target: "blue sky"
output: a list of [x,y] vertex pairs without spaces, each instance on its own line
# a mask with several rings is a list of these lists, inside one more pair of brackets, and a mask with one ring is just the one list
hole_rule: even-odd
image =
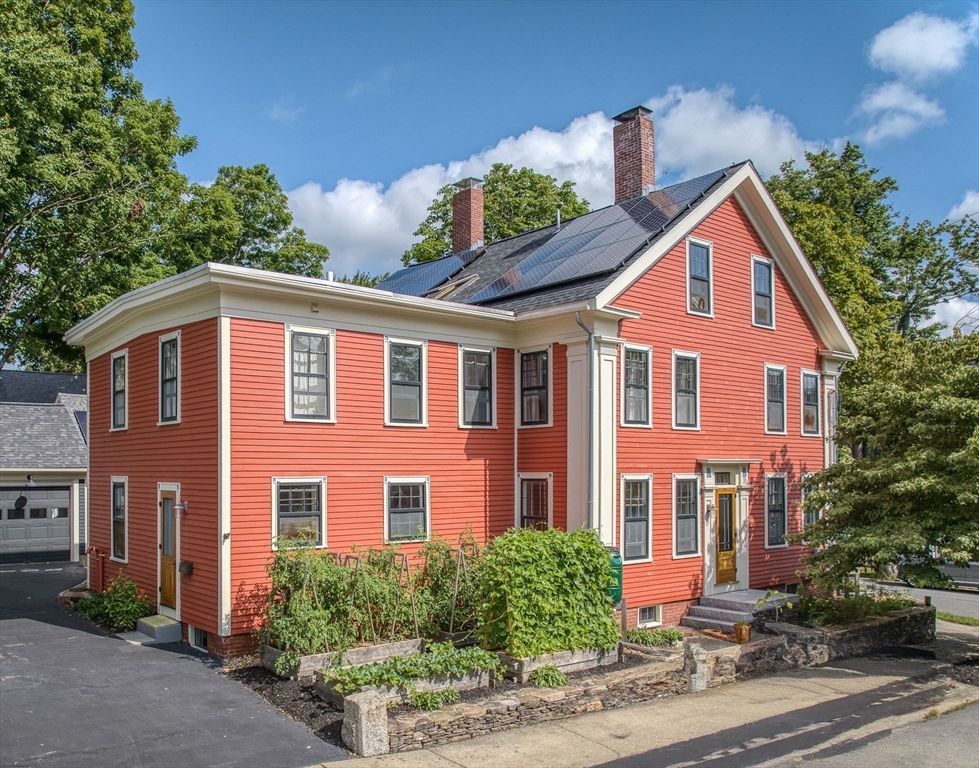
[[611,203],[611,116],[642,102],[654,108],[660,185],[751,157],[765,176],[806,149],[857,141],[873,165],[900,182],[893,204],[913,219],[938,219],[979,210],[979,6],[976,2],[466,3],[173,2],[137,0],[135,36],[140,59],[135,70],[150,97],[173,100],[185,132],[198,136],[199,148],[180,164],[192,181],[208,181],[220,165],[267,163],[288,192],[297,223],[333,251],[330,268],[343,272],[394,269],[439,185],[481,172],[501,160],[573,180],[595,206]]

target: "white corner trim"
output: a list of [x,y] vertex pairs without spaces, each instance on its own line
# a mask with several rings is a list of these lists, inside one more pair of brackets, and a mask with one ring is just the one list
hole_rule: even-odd
[[[620,426],[630,428],[652,429],[653,425],[652,400],[653,382],[653,347],[625,342],[621,345],[620,378]],[[626,360],[628,351],[637,351],[645,353],[647,362],[646,369],[646,410],[647,418],[645,422],[630,422],[626,420]]]
[[[156,381],[157,385],[157,411],[158,419],[157,426],[166,426],[181,423],[181,408],[182,394],[181,389],[183,361],[182,356],[182,337],[181,330],[158,336],[158,357]],[[176,419],[163,420],[163,344],[176,339],[176,355],[177,359],[176,382]]]
[[[400,338],[384,336],[384,425],[391,427],[424,428],[428,427],[428,344],[426,340]],[[391,354],[390,348],[391,344],[412,346],[420,348],[420,422],[411,422],[391,421],[391,374],[390,370]]]
[[[497,347],[479,347],[471,345],[458,344],[458,379],[457,386],[458,408],[458,426],[462,429],[497,429]],[[466,352],[471,352],[490,355],[490,398],[491,420],[490,424],[470,424],[465,422],[465,405],[464,356]]]
[[[110,358],[110,431],[124,431],[128,429],[129,402],[129,371],[128,348],[125,348],[111,353]],[[118,358],[124,358],[124,422],[122,426],[114,426],[114,420],[115,412],[114,405],[115,383],[115,360]]]
[[[766,363],[764,365],[764,386],[763,393],[764,433],[770,435],[787,435],[787,400],[788,392],[787,369],[785,365]],[[782,422],[783,426],[782,430],[773,430],[769,429],[768,409],[769,407],[768,390],[768,376],[770,371],[777,371],[782,373],[782,388],[783,392],[782,407]]]
[[[333,424],[337,423],[336,383],[336,334],[335,329],[319,327],[293,325],[286,323],[284,327],[284,369],[285,391],[284,413],[286,421]],[[321,336],[327,338],[328,376],[327,388],[328,416],[324,418],[305,416],[294,416],[293,411],[293,386],[294,378],[292,369],[293,359],[292,339],[294,333]]]
[[[431,476],[384,476],[383,481],[383,503],[384,515],[383,526],[385,543],[406,543],[430,540],[432,534],[431,525],[431,511],[432,507],[431,494]],[[390,503],[389,486],[393,484],[423,484],[425,491],[425,536],[391,540],[390,535]]]
[[[543,346],[515,350],[515,422],[518,429],[529,429],[549,427],[553,426],[554,379],[553,374],[553,343]],[[522,393],[522,355],[546,351],[547,363],[547,419],[546,423],[523,424]]]
[[[620,519],[618,548],[621,554],[624,566],[640,563],[648,563],[653,561],[653,475],[649,473],[620,473],[619,514]],[[626,559],[625,554],[626,525],[625,506],[626,496],[625,489],[626,483],[632,481],[647,482],[647,511],[648,515],[647,526],[647,532],[648,552],[647,556],[642,558]]]
[[[701,402],[702,398],[701,385],[701,356],[699,352],[691,352],[673,349],[672,353],[671,378],[671,400],[672,426],[673,430],[692,431],[701,431]],[[676,380],[677,382],[676,363],[678,358],[696,360],[696,426],[678,425],[676,411],[677,395]]]
[[514,526],[517,530],[521,530],[522,504],[522,480],[538,480],[542,479],[547,481],[547,522],[548,528],[553,528],[553,473],[531,472],[518,472],[516,476],[515,489],[515,503]]
[[[800,387],[800,433],[802,437],[817,438],[822,438],[822,421],[823,415],[822,392],[822,376],[818,371],[807,369],[800,369],[799,385]],[[815,432],[806,432],[805,427],[805,379],[808,375],[816,377],[817,393],[816,403],[817,415],[816,421],[817,427]]]
[[218,354],[219,358],[218,393],[218,528],[217,533],[218,565],[218,607],[217,624],[219,636],[230,636],[232,628],[231,599],[232,589],[231,556],[232,552],[231,473],[231,317],[219,317]]
[[[776,266],[773,259],[754,254],[752,254],[750,260],[750,269],[751,293],[750,300],[751,322],[752,326],[768,330],[776,330],[776,324],[775,277]],[[769,267],[770,279],[770,300],[771,304],[770,311],[772,323],[768,324],[760,323],[756,321],[755,310],[755,298],[756,294],[755,277],[755,263],[762,263]]]
[[[686,313],[689,315],[712,319],[714,315],[715,296],[713,276],[713,267],[714,259],[713,242],[689,236],[686,239],[685,255],[686,259]],[[706,248],[708,252],[708,312],[694,310],[691,305],[691,294],[690,287],[692,278],[690,268],[690,245],[696,245]]]
[[[703,551],[703,532],[702,528],[703,512],[703,505],[701,489],[701,476],[696,473],[673,473],[671,484],[671,497],[672,501],[671,512],[671,524],[672,534],[671,538],[672,560],[689,559],[702,557]],[[697,552],[678,555],[676,546],[677,536],[676,526],[677,516],[677,484],[678,480],[695,480],[695,487],[694,496],[697,507],[696,525],[697,537]]]

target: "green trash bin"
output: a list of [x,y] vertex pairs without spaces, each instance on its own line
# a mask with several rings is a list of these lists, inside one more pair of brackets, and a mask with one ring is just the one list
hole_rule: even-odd
[[623,561],[619,549],[615,547],[608,547],[610,559],[610,566],[611,574],[614,580],[608,589],[607,593],[613,605],[619,604],[622,598],[623,590]]

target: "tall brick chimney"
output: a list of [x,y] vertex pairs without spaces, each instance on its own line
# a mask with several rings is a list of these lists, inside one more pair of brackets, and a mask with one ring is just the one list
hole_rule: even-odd
[[452,249],[453,253],[459,253],[483,242],[484,238],[484,203],[483,180],[471,177],[462,180],[453,185],[456,189],[453,200]]
[[652,111],[644,107],[638,106],[613,118],[618,123],[613,130],[614,158],[614,190],[616,203],[636,198],[648,192],[655,185],[655,143],[653,122],[646,117]]

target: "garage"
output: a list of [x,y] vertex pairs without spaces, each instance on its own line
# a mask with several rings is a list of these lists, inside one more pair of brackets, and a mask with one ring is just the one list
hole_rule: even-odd
[[37,487],[20,489],[0,489],[0,563],[69,560],[71,555],[71,492],[69,487]]

